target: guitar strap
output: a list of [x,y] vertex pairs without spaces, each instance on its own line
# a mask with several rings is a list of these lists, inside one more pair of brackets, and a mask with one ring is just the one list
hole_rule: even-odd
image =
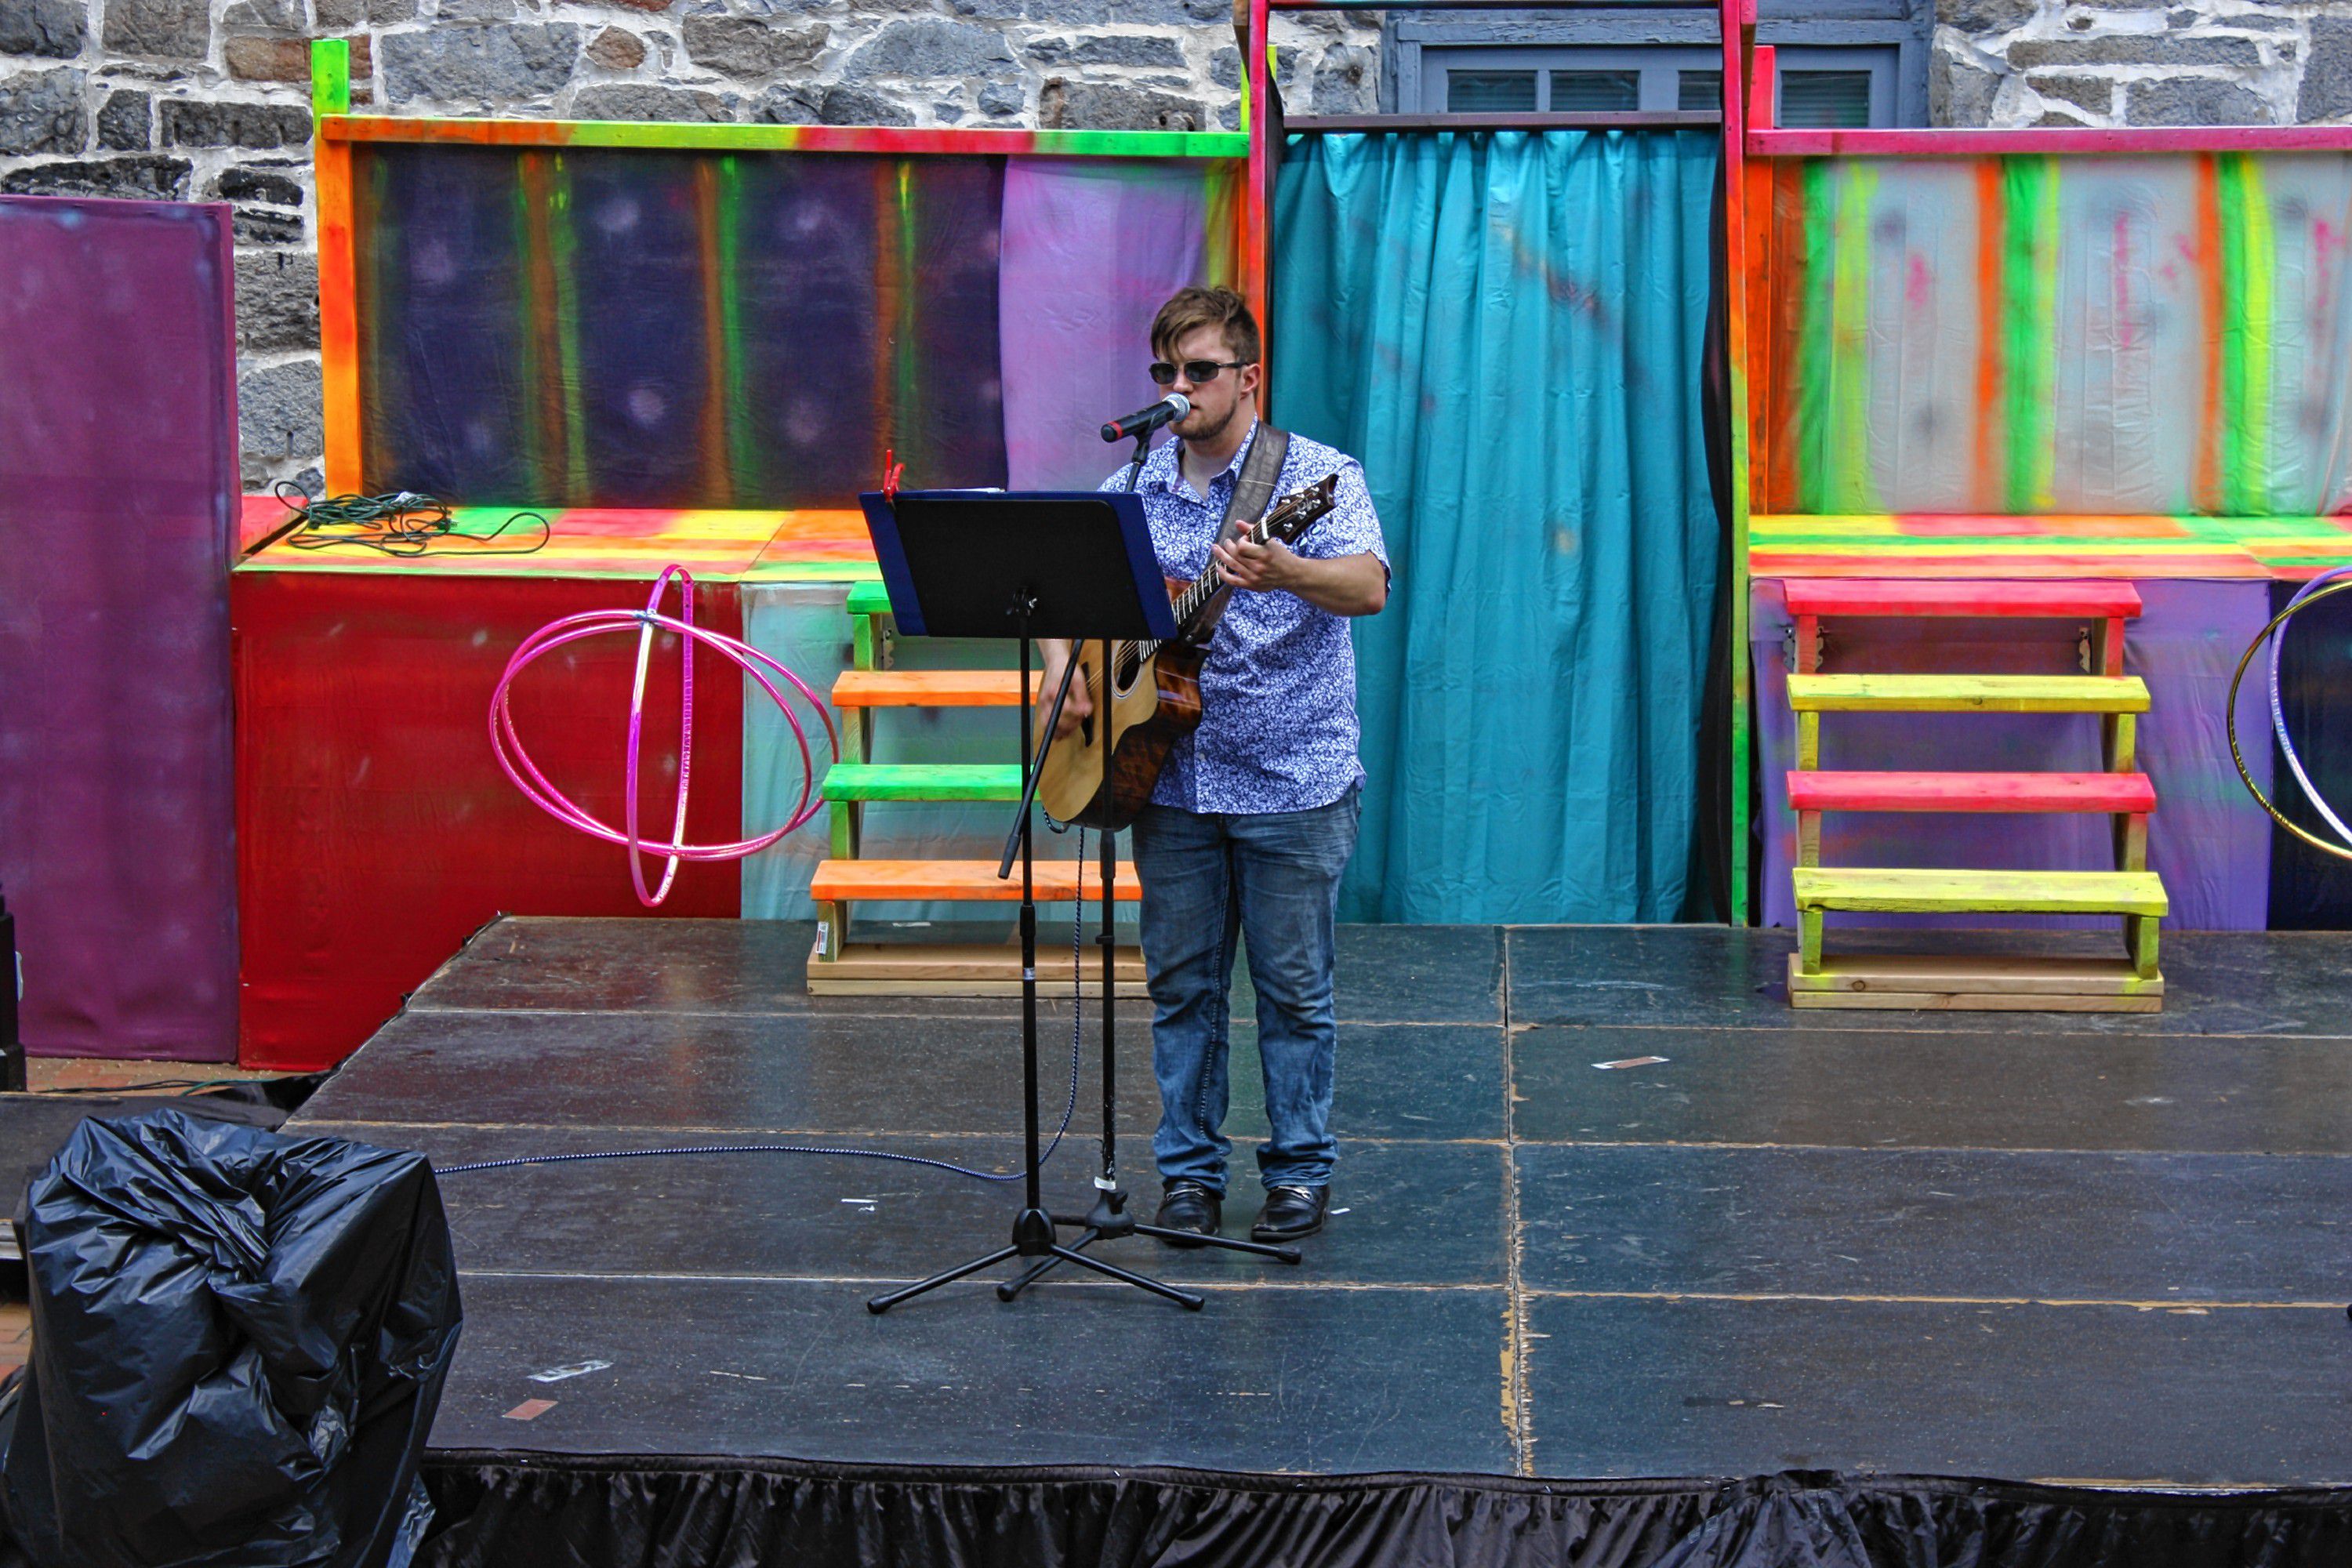
[[[1234,539],[1262,518],[1273,499],[1286,456],[1289,434],[1261,420],[1244,459],[1217,536],[1219,542]],[[1202,616],[1192,639],[1204,645],[1213,634],[1231,596],[1226,594],[1216,598]]]

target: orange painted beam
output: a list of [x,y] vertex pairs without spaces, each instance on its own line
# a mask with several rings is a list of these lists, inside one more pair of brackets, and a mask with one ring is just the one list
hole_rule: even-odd
[[[925,900],[1017,901],[1023,894],[1018,864],[1013,876],[1000,879],[995,860],[902,860],[828,859],[818,864],[811,882],[811,898],[820,902],[855,902],[873,900]],[[1052,901],[1099,897],[1099,868],[1090,862],[1059,859],[1035,863],[1034,876],[1036,899]],[[1140,887],[1131,865],[1121,861],[1116,874],[1113,898],[1129,902],[1140,899]]]
[[[832,702],[841,708],[913,706],[965,707],[1012,707],[1019,704],[1019,673],[1013,670],[851,670],[841,673],[832,690]],[[1035,693],[1042,681],[1042,675],[1033,671],[1031,689]]]

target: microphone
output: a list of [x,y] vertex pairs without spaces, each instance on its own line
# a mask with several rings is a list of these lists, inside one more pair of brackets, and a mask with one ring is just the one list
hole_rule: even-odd
[[1190,401],[1184,395],[1172,393],[1158,402],[1138,412],[1101,425],[1100,431],[1102,440],[1110,443],[1134,437],[1184,417],[1192,409]]

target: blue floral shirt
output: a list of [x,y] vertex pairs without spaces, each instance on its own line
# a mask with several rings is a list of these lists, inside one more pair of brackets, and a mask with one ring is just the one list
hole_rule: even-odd
[[[1331,804],[1361,779],[1353,647],[1348,618],[1319,609],[1289,592],[1235,589],[1208,647],[1201,677],[1203,718],[1196,732],[1175,745],[1152,797],[1156,804],[1199,813],[1262,814],[1304,810]],[[1205,571],[1243,463],[1256,437],[1255,429],[1203,498],[1181,475],[1177,440],[1167,441],[1149,455],[1137,483],[1164,576],[1189,581]],[[1325,559],[1370,552],[1388,567],[1384,541],[1360,462],[1329,447],[1293,434],[1274,492],[1276,500],[1337,473],[1336,504],[1292,546],[1302,556]],[[1124,489],[1127,470],[1123,467],[1100,488]]]

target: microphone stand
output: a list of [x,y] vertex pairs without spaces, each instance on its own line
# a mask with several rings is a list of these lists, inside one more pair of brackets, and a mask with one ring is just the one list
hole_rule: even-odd
[[[1179,1231],[1139,1221],[1130,1212],[1117,1173],[1115,879],[1117,858],[1115,832],[1105,826],[1100,834],[1098,944],[1101,956],[1102,1006],[1100,1172],[1092,1179],[1097,1197],[1083,1217],[1052,1214],[1052,1226],[1081,1232],[1069,1246],[1034,1255],[1026,1268],[995,1287],[999,1300],[1008,1302],[1062,1261],[1096,1264],[1080,1254],[1096,1242],[1140,1235],[1187,1245],[1209,1246],[1297,1264],[1302,1256],[1297,1247]],[[1030,776],[1032,794],[1078,662],[1069,658],[1045,728],[1045,738]],[[1099,668],[1104,672],[1102,709],[1097,721],[1108,726],[1113,696],[1113,645],[1108,638],[1099,644]],[[1134,492],[1147,456],[1151,430],[1138,431],[1134,457],[1127,470],[1126,491]],[[1104,733],[1102,799],[1106,821],[1111,812],[1109,770],[1113,736]],[[1009,843],[1001,875],[1009,868],[1013,847]],[[1201,1298],[1178,1298],[1196,1309]],[[1024,803],[1022,827],[1029,821]]]

